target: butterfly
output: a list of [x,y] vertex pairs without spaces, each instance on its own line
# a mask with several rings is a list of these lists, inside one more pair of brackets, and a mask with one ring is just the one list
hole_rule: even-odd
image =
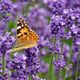
[[18,20],[17,27],[17,33],[16,42],[16,46],[10,51],[14,52],[12,51],[18,51],[24,49],[31,48],[37,46],[39,38],[38,34],[31,29],[28,25],[23,18],[19,18]]

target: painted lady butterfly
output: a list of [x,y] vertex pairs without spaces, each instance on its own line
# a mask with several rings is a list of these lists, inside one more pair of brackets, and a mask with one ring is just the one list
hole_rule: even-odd
[[14,46],[16,47],[11,50],[13,52],[14,51],[18,51],[24,49],[33,47],[37,46],[39,38],[37,34],[38,33],[36,33],[30,28],[29,27],[25,21],[23,20],[25,19],[20,18],[18,19],[17,30],[17,35],[16,44],[18,45]]

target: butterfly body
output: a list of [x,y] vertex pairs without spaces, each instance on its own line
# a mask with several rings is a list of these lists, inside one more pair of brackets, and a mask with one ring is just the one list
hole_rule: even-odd
[[17,46],[16,44],[15,48],[12,49],[12,51],[16,51],[24,49],[33,47],[37,46],[39,38],[37,34],[38,33],[36,33],[30,28],[29,27],[25,21],[21,18],[18,19],[17,30],[17,35],[16,42]]

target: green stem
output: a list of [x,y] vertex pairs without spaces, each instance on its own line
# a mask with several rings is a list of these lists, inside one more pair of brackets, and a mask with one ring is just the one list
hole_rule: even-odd
[[53,59],[53,55],[52,53],[51,58],[49,70],[50,73],[52,65]]
[[63,55],[63,43],[61,39],[61,54],[59,55]]
[[4,76],[5,66],[5,53],[3,53],[2,58],[2,76]]
[[[59,73],[58,76],[63,78],[63,80],[66,80],[65,74],[66,76],[66,72],[65,67],[63,70],[59,70],[58,73]],[[60,59],[62,59],[63,55],[63,48],[64,46],[63,39],[61,39],[61,48]],[[59,79],[58,78],[58,80],[59,80]]]
[[71,58],[73,54],[71,53],[73,53],[72,49],[72,45],[70,48],[70,58],[68,58],[68,60],[67,64],[70,64]]
[[56,79],[59,80],[59,76],[60,70],[58,70],[58,75],[57,73]]
[[[75,80],[77,80],[78,75],[79,73],[78,74],[78,70],[80,63],[79,65],[80,55],[80,50],[79,52],[77,60],[76,72],[75,76]],[[80,49],[80,45],[79,48]]]
[[[70,46],[70,57],[68,59],[67,64],[68,66],[71,62],[71,58],[73,54],[71,53],[73,53],[72,46]],[[69,78],[67,79],[72,80],[70,76],[69,77]],[[72,71],[71,70],[71,72],[72,72]],[[66,79],[65,78],[65,80],[66,80]]]
[[49,79],[47,80],[51,80],[51,73],[50,75],[52,67],[53,63],[52,65],[53,59],[53,53],[51,56],[50,64],[48,72]]
[[29,75],[29,80],[32,80],[31,75]]
[[[53,59],[54,53],[51,54],[50,63],[47,76],[46,75],[47,80],[52,80],[52,76],[50,75],[52,75],[52,71],[51,70],[53,70],[53,78],[55,78],[54,75],[55,75],[54,72],[53,61]],[[57,38],[53,38],[51,42],[55,43],[54,44],[55,47],[56,39]],[[52,68],[53,68],[53,69],[52,69]]]

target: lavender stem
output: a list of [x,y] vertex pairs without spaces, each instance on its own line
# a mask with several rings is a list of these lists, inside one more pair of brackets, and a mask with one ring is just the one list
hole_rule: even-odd
[[4,76],[5,66],[5,53],[3,53],[2,60],[2,76]]

